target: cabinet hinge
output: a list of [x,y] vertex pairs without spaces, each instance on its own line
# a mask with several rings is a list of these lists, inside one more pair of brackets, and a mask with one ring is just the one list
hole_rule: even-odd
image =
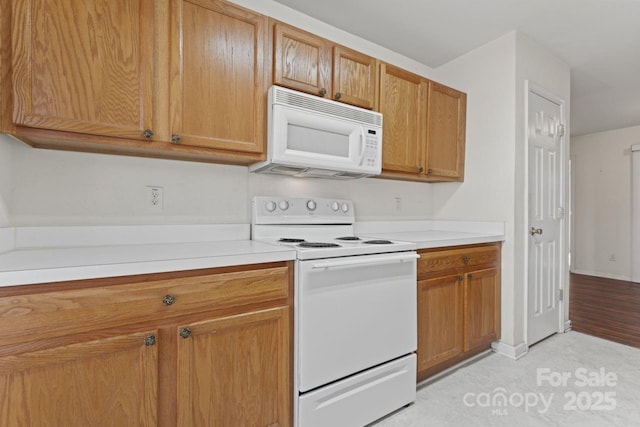
[[563,301],[564,297],[564,291],[563,289],[559,289],[558,291],[558,295],[559,301]]

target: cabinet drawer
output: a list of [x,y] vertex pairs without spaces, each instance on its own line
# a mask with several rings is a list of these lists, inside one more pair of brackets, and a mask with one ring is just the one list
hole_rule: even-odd
[[421,257],[418,261],[418,275],[423,276],[450,270],[462,271],[480,266],[495,266],[499,258],[499,245],[485,245],[487,246],[468,247],[464,248],[425,252],[421,253]]
[[90,287],[79,289],[13,296],[0,298],[0,343],[6,345],[129,324],[149,321],[188,314],[286,298],[289,296],[289,274],[287,266],[263,269],[222,273],[176,279],[159,280],[111,286]]

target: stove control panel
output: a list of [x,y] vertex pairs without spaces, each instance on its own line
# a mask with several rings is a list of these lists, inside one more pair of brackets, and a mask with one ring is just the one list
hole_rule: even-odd
[[325,198],[304,198],[265,196],[255,196],[252,203],[252,220],[254,224],[353,224],[355,220],[354,208],[352,200]]

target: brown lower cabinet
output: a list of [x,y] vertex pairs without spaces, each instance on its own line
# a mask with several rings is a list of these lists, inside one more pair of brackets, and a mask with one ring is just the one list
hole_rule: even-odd
[[418,382],[423,380],[441,371],[489,348],[492,342],[500,338],[500,243],[421,250],[418,266]]
[[105,279],[0,289],[0,388],[4,397],[0,400],[0,425],[129,426],[291,426],[291,321],[292,267],[290,263],[271,263],[188,272]]

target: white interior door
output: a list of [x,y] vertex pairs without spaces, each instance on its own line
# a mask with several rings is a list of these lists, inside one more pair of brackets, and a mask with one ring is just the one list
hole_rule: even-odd
[[531,345],[560,330],[563,245],[563,221],[564,217],[563,196],[563,157],[562,150],[564,131],[563,105],[540,95],[530,88],[528,95],[528,163],[529,177],[528,192],[529,198],[528,257],[528,295],[527,344]]

